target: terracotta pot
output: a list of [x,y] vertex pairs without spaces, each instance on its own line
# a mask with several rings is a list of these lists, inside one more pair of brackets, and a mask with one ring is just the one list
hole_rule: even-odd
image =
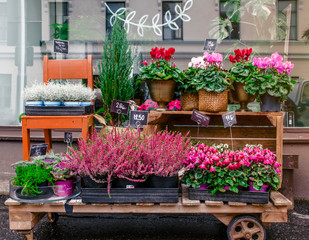
[[158,102],[158,108],[155,110],[162,111],[167,110],[166,105],[168,103],[172,101],[174,95],[174,91],[176,86],[176,82],[173,80],[155,80],[153,81],[147,80],[147,84],[149,89],[150,95],[152,100]]
[[231,90],[231,93],[234,100],[240,104],[240,108],[235,111],[244,112],[252,112],[250,111],[252,110],[248,109],[247,104],[254,101],[255,100],[255,96],[247,93],[244,89],[245,84],[243,83],[238,82],[234,82],[233,87],[234,85],[234,90]]
[[185,111],[190,111],[194,109],[198,109],[198,94],[197,92],[187,93],[182,92],[180,97],[181,105],[182,109]]

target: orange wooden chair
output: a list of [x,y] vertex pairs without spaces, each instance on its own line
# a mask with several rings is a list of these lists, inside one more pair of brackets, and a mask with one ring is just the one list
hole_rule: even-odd
[[[48,143],[48,152],[52,147],[52,136],[51,129],[82,129],[82,138],[86,139],[89,132],[91,132],[94,128],[94,121],[93,114],[90,115],[68,116],[28,116],[26,115],[22,117],[23,157],[24,160],[29,160],[30,146],[30,129],[44,129],[44,133],[45,143]],[[43,59],[43,80],[46,85],[50,79],[87,79],[87,86],[93,89],[92,55],[88,55],[87,59],[61,60],[49,60],[46,54]],[[95,104],[93,100],[91,104]]]

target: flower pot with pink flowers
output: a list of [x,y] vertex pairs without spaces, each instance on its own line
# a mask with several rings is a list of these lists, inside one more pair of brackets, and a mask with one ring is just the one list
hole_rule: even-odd
[[[189,185],[189,199],[196,200],[206,200],[231,201],[253,203],[267,203],[269,198],[269,190],[265,192],[258,192],[262,189],[262,185],[269,184],[271,189],[277,190],[280,183],[280,165],[276,160],[276,155],[268,149],[263,149],[261,146],[249,145],[240,150],[235,151],[229,150],[221,150],[215,147],[210,147],[204,144],[200,144],[195,148],[191,148],[185,163],[187,169],[183,178],[183,183]],[[208,184],[207,189],[197,189],[204,183]],[[257,191],[249,191],[250,181],[253,187]]]

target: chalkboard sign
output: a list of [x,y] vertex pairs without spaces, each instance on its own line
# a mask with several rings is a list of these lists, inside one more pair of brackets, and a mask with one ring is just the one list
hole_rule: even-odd
[[42,144],[32,145],[30,149],[30,157],[41,156],[46,155],[48,145],[49,144],[46,143]]
[[210,121],[210,117],[199,112],[199,111],[195,109],[194,108],[191,116],[191,120],[192,120],[206,127],[208,127]]
[[111,107],[111,112],[113,112],[119,114],[123,114],[127,115],[128,113],[129,107],[129,103],[124,101],[114,100],[113,101]]
[[204,46],[204,50],[209,51],[215,51],[217,43],[217,39],[206,39]]
[[232,125],[237,124],[235,112],[233,111],[234,112],[230,112],[222,115],[222,117],[225,129],[227,127],[231,127]]
[[130,126],[135,127],[141,127],[148,124],[148,111],[130,111]]
[[54,45],[54,51],[55,53],[59,53],[68,54],[69,42],[64,40],[59,40],[55,39],[53,43]]
[[72,143],[73,141],[73,139],[72,132],[65,132],[64,135],[64,142],[68,143]]

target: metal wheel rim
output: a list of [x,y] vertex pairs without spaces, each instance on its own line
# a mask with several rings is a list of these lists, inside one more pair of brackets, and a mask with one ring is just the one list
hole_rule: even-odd
[[243,240],[241,239],[259,240],[264,239],[265,235],[263,228],[260,223],[254,220],[255,219],[246,218],[242,218],[244,219],[240,219],[234,223],[232,228],[231,231],[231,236],[233,240]]

